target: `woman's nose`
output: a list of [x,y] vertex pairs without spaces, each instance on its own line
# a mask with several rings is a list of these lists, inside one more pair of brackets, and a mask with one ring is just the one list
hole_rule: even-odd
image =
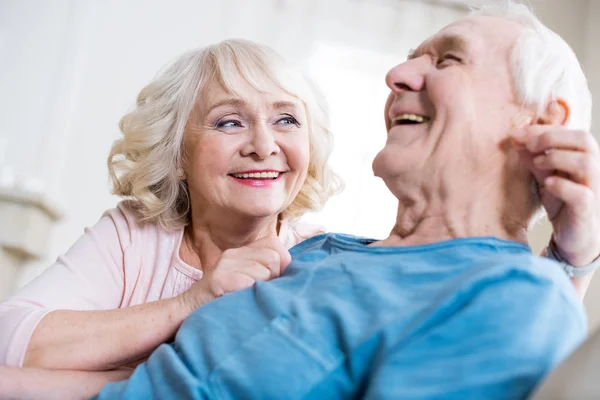
[[278,154],[280,150],[279,146],[276,141],[275,132],[264,124],[256,124],[250,132],[250,136],[248,141],[242,150],[242,155],[249,156],[253,154],[259,159],[264,159],[272,155]]
[[386,75],[386,83],[393,93],[399,94],[406,91],[415,91],[417,92],[423,90],[425,85],[425,75],[428,62],[425,59],[429,57],[423,56],[422,57],[411,59],[392,68]]

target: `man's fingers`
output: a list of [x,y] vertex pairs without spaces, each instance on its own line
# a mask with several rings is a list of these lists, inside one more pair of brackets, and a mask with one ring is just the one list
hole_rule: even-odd
[[600,167],[591,154],[576,151],[564,150],[558,150],[545,154],[539,155],[532,160],[535,168],[542,170],[554,170],[568,175],[577,183],[585,185],[590,185],[593,177],[600,175]]
[[546,125],[532,125],[514,133],[512,137],[515,147],[523,146],[532,153],[542,153],[554,149],[576,150],[577,151],[588,152],[595,155],[600,153],[598,144],[594,137],[589,132],[578,130],[571,130],[561,127]]
[[532,173],[539,184],[542,185],[545,178],[551,175],[551,171],[545,169],[537,168],[534,163],[535,156],[526,150],[520,150],[518,152],[521,165]]
[[583,214],[588,213],[593,206],[594,195],[591,189],[583,185],[578,184],[566,178],[558,176],[550,176],[544,180],[544,189],[567,204],[572,209]]

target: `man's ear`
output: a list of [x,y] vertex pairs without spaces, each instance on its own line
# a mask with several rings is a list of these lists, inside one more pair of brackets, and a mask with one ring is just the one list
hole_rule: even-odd
[[549,102],[544,113],[538,117],[537,124],[546,125],[565,125],[569,118],[570,112],[570,108],[566,101],[560,98]]

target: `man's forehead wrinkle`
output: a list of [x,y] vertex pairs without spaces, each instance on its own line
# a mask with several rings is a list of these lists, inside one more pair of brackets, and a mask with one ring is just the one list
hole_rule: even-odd
[[455,34],[446,35],[441,37],[438,42],[437,47],[443,50],[465,50],[469,47],[469,43],[463,36]]
[[470,47],[468,42],[462,35],[451,33],[438,36],[437,35],[425,41],[415,50],[410,50],[408,59],[421,56],[425,54],[441,52],[452,50],[465,51]]

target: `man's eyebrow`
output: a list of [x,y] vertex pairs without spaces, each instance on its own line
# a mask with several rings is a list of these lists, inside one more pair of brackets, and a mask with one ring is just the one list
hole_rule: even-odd
[[439,54],[448,51],[466,51],[469,47],[467,42],[462,36],[452,35],[444,36],[439,40],[439,42],[437,46]]
[[407,58],[408,60],[413,59],[419,57],[423,54],[426,53],[425,48],[433,47],[437,53],[443,53],[447,51],[460,51],[464,52],[469,48],[468,43],[462,36],[452,35],[447,35],[440,38],[436,39],[434,43],[428,41],[424,43],[416,49],[410,49]]

